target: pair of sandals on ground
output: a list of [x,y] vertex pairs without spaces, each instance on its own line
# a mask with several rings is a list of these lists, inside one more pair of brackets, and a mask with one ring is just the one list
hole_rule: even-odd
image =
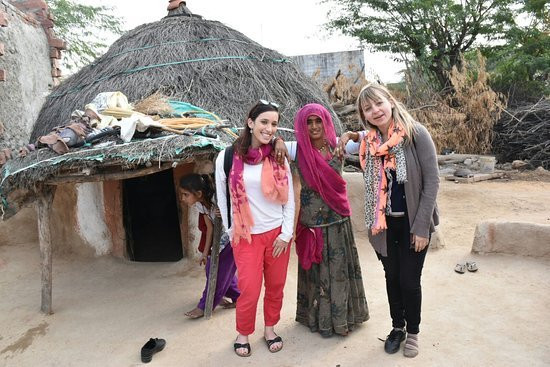
[[470,272],[476,272],[478,269],[477,264],[474,262],[468,262],[464,263],[460,263],[456,264],[454,271],[460,274],[464,274],[467,269]]

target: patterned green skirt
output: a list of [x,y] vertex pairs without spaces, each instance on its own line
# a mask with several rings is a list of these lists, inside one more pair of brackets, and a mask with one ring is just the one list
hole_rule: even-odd
[[309,328],[313,332],[319,332],[323,337],[328,337],[334,334],[346,335],[359,324],[369,319],[368,308],[364,290],[358,255],[354,239],[350,220],[348,220],[322,228],[324,238],[323,259],[320,264],[313,264],[307,272],[298,264],[298,279],[296,320]]

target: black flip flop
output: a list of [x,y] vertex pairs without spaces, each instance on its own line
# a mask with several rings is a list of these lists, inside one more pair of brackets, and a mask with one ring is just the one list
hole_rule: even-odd
[[141,359],[143,363],[147,363],[151,362],[154,353],[155,353],[159,352],[163,350],[167,342],[163,339],[157,338],[150,338],[150,340],[142,347],[141,352]]
[[[278,352],[283,349],[283,342],[281,337],[279,336],[278,336],[273,339],[267,340],[269,339],[265,339],[268,349],[271,353],[275,353]],[[274,343],[279,343],[279,342],[281,343],[281,347],[280,348],[276,350],[272,350],[271,347]]]
[[[249,343],[243,343],[243,344],[235,342],[234,344],[234,348],[235,354],[236,354],[241,357],[249,357],[251,354],[251,347]],[[247,353],[245,354],[241,354],[237,352],[237,349],[241,349],[239,348],[243,348],[247,349]]]

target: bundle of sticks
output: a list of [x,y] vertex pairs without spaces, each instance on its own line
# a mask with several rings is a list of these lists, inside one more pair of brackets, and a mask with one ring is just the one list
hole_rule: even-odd
[[540,166],[546,169],[550,169],[550,99],[543,98],[534,104],[521,106],[509,111],[504,111],[501,118],[494,127],[493,152],[497,155],[500,162],[507,162],[515,160],[524,160],[530,163],[533,168]]

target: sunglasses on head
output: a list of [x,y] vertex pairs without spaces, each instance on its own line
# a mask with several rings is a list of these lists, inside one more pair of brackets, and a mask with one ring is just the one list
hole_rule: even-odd
[[277,109],[279,109],[279,104],[262,99],[260,99],[259,102],[264,105],[270,105],[276,108]]

